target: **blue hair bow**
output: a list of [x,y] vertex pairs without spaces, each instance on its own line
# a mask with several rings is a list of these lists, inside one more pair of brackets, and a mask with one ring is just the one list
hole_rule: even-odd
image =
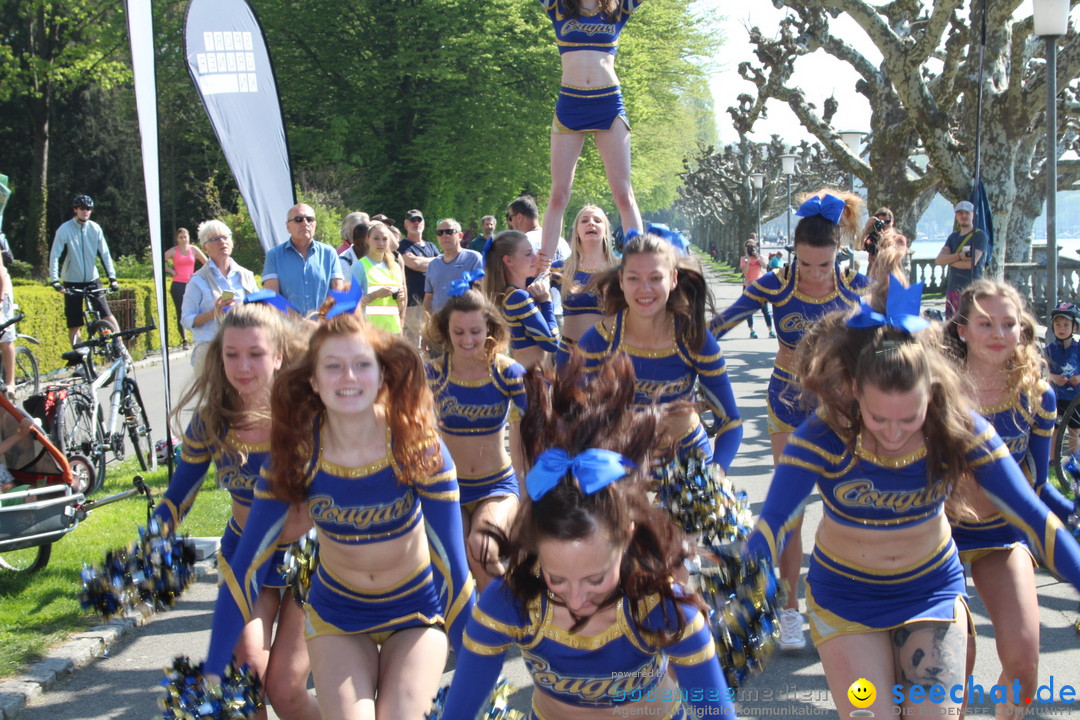
[[[688,255],[689,251],[690,243],[681,232],[674,231],[663,224],[650,224],[646,229],[646,233],[661,237],[670,243],[680,255]],[[631,238],[630,234],[635,232],[632,228],[627,234],[627,240]]]
[[261,289],[253,293],[247,295],[244,300],[244,304],[255,303],[259,303],[268,305],[278,310],[287,316],[290,310],[300,314],[299,310],[284,297],[273,290],[267,289]]
[[451,297],[459,297],[472,287],[474,283],[478,282],[485,276],[485,272],[481,267],[473,271],[465,271],[462,275],[460,279],[452,281],[449,285],[447,291],[447,295]]
[[595,448],[589,449],[571,458],[565,450],[556,448],[544,451],[537,459],[536,463],[526,476],[526,489],[531,499],[535,501],[540,499],[558,484],[568,471],[576,478],[583,493],[591,495],[627,475],[627,468],[636,468],[635,464],[617,452]]
[[831,222],[838,225],[846,205],[845,201],[834,195],[827,193],[823,197],[813,196],[806,200],[797,210],[796,215],[802,217],[812,217],[818,215],[824,217]]
[[861,300],[860,311],[846,322],[847,326],[857,328],[868,328],[886,326],[911,334],[924,330],[930,325],[929,321],[920,315],[923,283],[917,283],[907,288],[894,276],[890,276],[888,294],[885,314],[877,313],[865,300]]
[[490,236],[492,237],[487,238],[483,247],[481,254],[485,261],[489,251],[491,249],[494,239],[494,235]]
[[353,283],[350,287],[348,291],[343,291],[329,290],[329,295],[335,300],[334,304],[327,312],[325,318],[328,320],[338,315],[355,312],[356,308],[360,306],[363,295],[363,290],[359,283]]

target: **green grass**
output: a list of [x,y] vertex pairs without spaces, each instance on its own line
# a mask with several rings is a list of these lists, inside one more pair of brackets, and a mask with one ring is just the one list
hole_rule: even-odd
[[719,274],[722,281],[742,283],[743,277],[740,271],[726,263],[715,260],[706,253],[695,247],[697,259],[704,265],[711,268]]
[[[146,502],[137,497],[96,509],[68,535],[54,543],[50,563],[38,573],[13,573],[0,571],[0,678],[18,674],[29,664],[41,659],[47,651],[70,635],[100,623],[99,615],[81,609],[77,596],[81,589],[80,572],[84,563],[100,564],[106,551],[127,545],[137,537],[137,528],[146,524]],[[217,489],[211,472],[193,509],[182,526],[182,532],[194,536],[219,536],[231,512],[230,498],[226,491]],[[105,488],[95,497],[103,497],[129,488],[137,467],[136,459],[129,457],[122,464],[109,464]],[[162,468],[154,473],[142,473],[157,498],[162,494],[167,484],[166,470]]]

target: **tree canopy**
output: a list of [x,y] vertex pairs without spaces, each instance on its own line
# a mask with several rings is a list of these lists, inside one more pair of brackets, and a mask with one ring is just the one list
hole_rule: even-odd
[[[406,209],[420,206],[429,217],[456,216],[467,229],[487,213],[497,215],[519,193],[532,193],[542,204],[549,187],[548,136],[559,80],[559,59],[550,23],[535,0],[254,0],[275,66],[296,177],[302,197],[319,205],[384,213],[399,220]],[[148,245],[126,27],[119,5],[91,0],[63,0],[54,3],[0,1],[0,111],[28,121],[0,127],[0,156],[8,159],[13,192],[5,228],[21,258],[46,247],[57,225],[68,217],[71,193],[84,191],[99,199],[97,214],[116,253],[135,253]],[[704,63],[717,47],[712,18],[695,15],[692,0],[650,0],[636,13],[623,34],[617,64],[633,129],[634,185],[644,213],[660,211],[674,202],[682,160],[699,144],[714,141],[715,128]],[[183,37],[184,1],[154,2],[164,233],[170,239],[175,228],[243,207],[185,68]],[[613,206],[598,155],[590,142],[579,166],[574,201]],[[69,44],[68,55],[32,50],[41,26]],[[337,229],[320,222],[320,238],[336,243]],[[36,143],[39,133],[56,138],[52,146]],[[47,93],[32,78],[50,78]],[[53,104],[40,106],[43,92]],[[34,195],[34,177],[43,191]]]
[[[771,97],[786,103],[847,170],[854,172],[867,187],[872,205],[892,205],[908,235],[938,188],[952,201],[968,198],[973,188],[982,13],[987,7],[982,119],[981,171],[1002,241],[995,245],[995,261],[1024,260],[1029,252],[1032,222],[1040,213],[1045,194],[1043,135],[1038,130],[1045,127],[1045,80],[1042,40],[1033,36],[1032,17],[1015,17],[1021,0],[986,2],[979,0],[895,0],[879,5],[859,0],[774,0],[774,5],[790,10],[773,38],[755,27],[749,34],[758,62],[740,65],[740,74],[755,84],[758,96],[741,96],[739,106],[730,110],[739,128],[748,131]],[[870,102],[872,131],[866,159],[853,154],[840,140],[831,120],[836,110],[835,99],[817,104],[789,81],[798,59],[820,49],[858,72],[856,90]],[[1080,43],[1073,29],[1061,41],[1057,80],[1062,88],[1080,75]],[[852,18],[882,57],[879,62],[858,51],[851,39],[833,34],[830,25],[842,12]],[[1071,120],[1075,113],[1072,90],[1066,89],[1060,96],[1059,111]],[[1076,138],[1072,121],[1062,122],[1058,153]],[[1059,186],[1070,186],[1076,177],[1066,172]],[[929,162],[914,162],[915,153],[925,154]]]

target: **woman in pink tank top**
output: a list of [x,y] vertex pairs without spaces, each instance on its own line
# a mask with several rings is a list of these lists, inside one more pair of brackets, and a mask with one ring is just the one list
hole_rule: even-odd
[[177,324],[182,342],[182,348],[186,350],[190,347],[185,329],[180,322],[181,310],[186,287],[194,272],[196,260],[206,265],[207,259],[203,252],[196,246],[191,244],[188,230],[184,228],[179,228],[176,234],[176,245],[166,251],[164,257],[166,270],[172,279],[170,290],[176,312]]

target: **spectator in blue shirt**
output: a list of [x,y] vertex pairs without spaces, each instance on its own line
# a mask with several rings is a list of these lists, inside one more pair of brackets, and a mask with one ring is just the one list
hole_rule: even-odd
[[287,220],[290,240],[269,250],[266,255],[262,276],[263,286],[280,294],[288,300],[304,315],[317,311],[326,298],[330,289],[341,290],[343,286],[343,278],[339,260],[334,248],[315,240],[316,221],[313,209],[309,206],[301,203],[290,209]]

